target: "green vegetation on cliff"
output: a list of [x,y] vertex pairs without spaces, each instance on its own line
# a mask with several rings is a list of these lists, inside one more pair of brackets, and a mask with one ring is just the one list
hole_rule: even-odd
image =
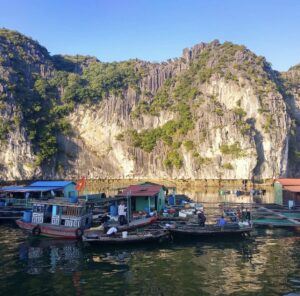
[[[80,56],[56,56],[50,57],[46,49],[34,41],[14,31],[0,29],[0,35],[1,47],[0,51],[1,63],[0,73],[8,72],[9,76],[0,79],[0,84],[5,90],[1,95],[1,100],[5,102],[11,96],[15,99],[16,104],[23,115],[23,122],[13,121],[16,126],[23,125],[27,131],[28,139],[32,142],[37,158],[36,164],[40,165],[57,153],[57,136],[61,133],[70,133],[69,125],[66,119],[67,115],[74,110],[75,104],[88,104],[95,103],[111,94],[121,96],[128,86],[137,89],[137,83],[142,74],[135,65],[134,61],[115,63],[100,63],[95,58]],[[8,127],[9,123],[2,122],[0,128],[0,139],[5,140],[9,131]],[[79,74],[82,67],[83,73]]]
[[245,156],[245,152],[241,149],[240,144],[241,143],[236,142],[235,143],[230,145],[228,144],[224,144],[220,146],[220,150],[222,154],[227,155],[229,155],[235,158],[239,158]]
[[[289,100],[298,90],[299,64],[281,76],[273,70],[263,57],[257,56],[244,47],[227,42],[223,43],[213,42],[197,48],[184,58],[159,65],[135,60],[122,62],[106,63],[98,61],[95,57],[59,55],[50,56],[47,50],[36,42],[16,32],[0,29],[0,110],[2,117],[0,124],[0,141],[4,144],[12,131],[21,127],[25,129],[25,135],[30,141],[36,154],[37,166],[42,164],[53,157],[58,151],[58,135],[72,133],[67,118],[79,104],[88,108],[112,96],[124,101],[123,112],[133,120],[126,127],[139,127],[139,132],[134,129],[124,130],[115,138],[124,144],[139,148],[150,154],[160,147],[165,158],[163,162],[166,168],[181,168],[184,159],[182,153],[186,153],[195,163],[195,167],[211,163],[214,156],[210,159],[199,155],[211,155],[202,150],[201,144],[214,152],[209,127],[219,131],[230,122],[244,140],[256,142],[252,135],[272,133],[280,122],[274,111],[276,100],[287,99],[286,89],[293,86],[293,93],[289,93]],[[226,144],[220,146],[221,157],[243,157],[245,153],[238,142],[230,145]],[[227,104],[225,95],[221,93],[223,85],[229,85],[234,91],[241,92],[241,99],[235,104]],[[249,104],[245,89],[258,98],[258,119],[253,111],[244,110]],[[160,118],[155,128],[141,129],[145,117],[161,117],[166,115],[170,120]],[[230,163],[224,163],[223,168],[228,170],[232,169]],[[293,155],[297,155],[299,148],[295,145]],[[292,133],[297,133],[298,122]],[[13,105],[11,115],[7,110]],[[226,137],[222,134],[221,139],[225,141]]]

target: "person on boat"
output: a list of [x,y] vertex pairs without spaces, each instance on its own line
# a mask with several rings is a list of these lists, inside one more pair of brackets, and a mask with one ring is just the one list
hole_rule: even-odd
[[117,228],[113,226],[114,227],[110,227],[106,233],[108,236],[114,236],[117,232]]
[[237,207],[236,212],[237,219],[238,221],[237,222],[241,220],[241,211],[240,207]]
[[47,223],[51,223],[52,213],[52,206],[48,205],[47,204],[46,210],[44,214],[44,222]]
[[200,210],[198,213],[198,222],[200,227],[205,227],[206,217],[204,214],[204,212]]
[[220,219],[218,221],[217,225],[221,227],[224,227],[226,223],[226,221],[223,215],[222,215]]
[[120,225],[123,225],[127,223],[126,218],[126,208],[124,202],[125,201],[121,201],[120,205],[118,207],[118,216],[119,214],[118,220]]
[[242,210],[242,222],[245,222],[247,219],[246,214],[247,216],[246,210],[244,207]]
[[250,209],[247,208],[246,211],[246,219],[249,225],[251,222],[250,223],[251,220],[251,214]]
[[106,212],[101,218],[100,221],[101,224],[104,224],[110,220],[110,218]]

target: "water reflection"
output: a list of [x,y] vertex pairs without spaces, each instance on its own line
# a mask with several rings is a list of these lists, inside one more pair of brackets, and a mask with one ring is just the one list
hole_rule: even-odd
[[226,250],[230,250],[235,253],[240,257],[243,262],[249,262],[250,264],[254,253],[256,252],[256,248],[255,239],[251,238],[242,239],[242,240],[232,238],[230,241],[219,241],[218,245],[213,242],[209,243],[197,243],[195,249],[195,256],[201,256],[206,254],[208,250],[215,249],[223,251]]
[[115,250],[107,248],[95,247],[84,249],[84,245],[80,241],[49,239],[41,239],[37,240],[32,240],[24,243],[19,246],[19,258],[26,266],[26,272],[29,274],[39,274],[45,272],[54,273],[58,271],[68,273],[80,270],[86,267],[90,269],[100,269],[103,271],[120,269],[119,270],[128,269],[127,265],[134,251],[132,250],[128,251],[121,249],[117,249]]
[[[28,275],[44,278],[45,274],[60,275],[54,277],[51,281],[57,289],[69,288],[77,295],[92,295],[100,289],[109,295],[211,295],[281,295],[290,291],[297,292],[300,288],[299,255],[300,237],[294,233],[279,229],[272,230],[257,230],[252,237],[244,239],[203,240],[192,240],[183,242],[171,243],[160,248],[149,248],[145,247],[133,248],[111,248],[95,246],[85,247],[79,241],[47,240],[38,240],[22,243],[19,247],[19,260],[24,263],[25,270]],[[27,278],[28,283],[33,283],[33,278]],[[47,290],[51,291],[51,286],[46,284]]]
[[78,270],[82,263],[83,258],[82,254],[81,247],[78,241],[66,240],[60,240],[42,239],[40,240],[34,240],[21,244],[19,248],[19,258],[27,264],[26,272],[30,274],[39,274],[45,271],[49,272],[54,273],[58,270],[66,272],[72,272]]
[[[130,280],[129,263],[134,252],[123,250],[114,250],[106,248],[85,248],[83,244],[79,241],[50,239],[40,239],[36,240],[29,240],[19,245],[19,260],[22,264],[24,273],[32,277],[26,278],[27,285],[33,286],[36,281],[32,276],[36,277],[36,279],[42,279],[49,274],[49,281],[42,284],[38,283],[37,289],[42,287],[49,292],[54,284],[55,289],[61,289],[66,288],[73,292],[70,294],[80,295],[89,294],[93,291],[100,291],[99,288],[110,291],[115,291],[118,295],[120,291],[119,284],[114,288],[110,285],[126,280]],[[10,289],[15,292],[15,287],[11,285]],[[54,294],[61,295],[65,291]],[[24,279],[24,275],[18,275]]]

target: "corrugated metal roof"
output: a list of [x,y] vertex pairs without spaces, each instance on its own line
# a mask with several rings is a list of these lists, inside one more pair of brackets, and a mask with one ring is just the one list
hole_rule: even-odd
[[284,186],[295,186],[299,185],[300,187],[300,179],[292,178],[280,178],[275,181],[275,183],[279,183]]
[[25,186],[6,186],[8,187],[4,187],[0,188],[0,191],[3,192],[42,192],[54,190],[60,190],[64,188],[60,187],[51,186],[45,187],[41,187],[35,186],[37,187]]
[[125,189],[120,193],[116,196],[125,196],[123,197],[130,196],[141,196],[145,197],[149,196],[153,196],[159,193],[160,189],[164,186],[156,184],[146,184],[144,185],[131,185]]
[[32,186],[37,187],[35,186],[42,187],[65,187],[69,185],[70,184],[74,184],[75,186],[75,182],[69,181],[38,181],[29,185],[30,187]]
[[300,192],[300,186],[284,186],[283,190],[286,190],[292,192]]

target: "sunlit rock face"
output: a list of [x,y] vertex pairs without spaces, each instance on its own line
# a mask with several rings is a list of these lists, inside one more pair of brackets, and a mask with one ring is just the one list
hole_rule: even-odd
[[76,178],[83,175],[93,178],[122,178],[225,179],[269,179],[281,176],[296,176],[298,169],[298,146],[300,114],[299,72],[297,68],[281,74],[273,70],[263,57],[257,56],[243,46],[215,41],[208,44],[201,43],[190,49],[184,49],[181,57],[161,63],[152,63],[136,60],[112,64],[102,63],[93,57],[51,57],[46,50],[37,43],[15,32],[1,30],[0,35],[0,88],[1,106],[0,137],[1,141],[0,152],[1,168],[0,175],[3,180],[42,178]]

